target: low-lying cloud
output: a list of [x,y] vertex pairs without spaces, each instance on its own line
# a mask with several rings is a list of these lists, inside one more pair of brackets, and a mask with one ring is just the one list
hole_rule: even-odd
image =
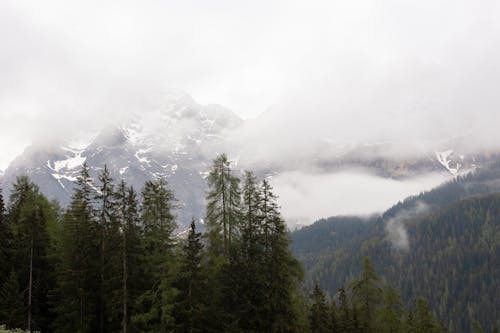
[[[415,195],[438,185],[448,178],[442,174],[429,174],[402,181],[380,177],[364,172],[341,172],[333,174],[310,174],[296,171],[294,172],[286,172],[272,178],[271,181],[279,197],[279,201],[285,218],[290,225],[301,224],[309,224],[320,218],[337,215],[366,215],[383,211],[409,195]],[[398,227],[400,219],[396,219],[391,225]],[[397,243],[404,243],[404,241],[394,237]]]
[[412,209],[404,210],[400,212],[395,216],[386,221],[386,227],[387,237],[393,246],[395,248],[399,250],[408,250],[410,246],[409,240],[406,228],[406,223],[410,220],[415,218],[427,212],[429,208],[425,203],[418,201]]

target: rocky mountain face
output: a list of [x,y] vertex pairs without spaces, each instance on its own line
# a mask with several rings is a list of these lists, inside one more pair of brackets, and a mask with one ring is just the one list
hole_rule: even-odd
[[11,185],[19,175],[27,175],[40,186],[42,192],[50,198],[56,199],[64,206],[69,203],[76,179],[84,161],[89,165],[92,176],[95,180],[106,164],[115,180],[123,179],[139,192],[146,181],[162,176],[166,177],[178,200],[178,214],[180,226],[188,224],[191,217],[202,218],[204,211],[205,179],[212,159],[221,150],[220,146],[224,140],[225,131],[235,128],[241,124],[242,120],[229,110],[217,105],[200,106],[184,93],[166,97],[166,102],[156,109],[140,114],[132,114],[120,123],[108,125],[93,131],[83,130],[70,138],[64,138],[60,142],[49,144],[35,144],[27,148],[24,153],[13,161],[6,171],[2,181],[7,197]]
[[27,175],[38,185],[47,197],[58,200],[63,207],[69,203],[76,178],[84,161],[88,164],[95,180],[106,163],[116,181],[123,179],[139,191],[147,180],[165,176],[178,199],[178,214],[180,226],[187,226],[192,217],[199,219],[204,215],[204,200],[206,188],[206,178],[212,160],[218,153],[226,152],[239,163],[238,167],[244,168],[249,166],[262,176],[303,168],[309,168],[322,173],[355,168],[361,168],[384,178],[402,179],[433,172],[443,172],[452,177],[469,172],[493,159],[497,159],[498,155],[489,153],[465,154],[451,150],[454,146],[453,142],[446,143],[441,149],[411,158],[388,154],[392,144],[350,144],[339,147],[328,142],[322,142],[309,155],[314,154],[313,158],[292,158],[272,164],[252,164],[252,155],[230,144],[232,134],[244,125],[243,120],[229,110],[217,105],[200,105],[185,93],[169,93],[154,108],[124,116],[121,120],[96,129],[83,128],[71,135],[49,144],[38,142],[29,147],[11,163],[1,178],[4,195],[8,197],[11,185],[17,176]]

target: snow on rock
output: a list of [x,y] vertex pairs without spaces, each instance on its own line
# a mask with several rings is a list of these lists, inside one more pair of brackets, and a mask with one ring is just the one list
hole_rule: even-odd
[[441,163],[439,164],[443,165],[452,175],[456,176],[460,170],[461,166],[461,164],[457,162],[453,168],[451,158],[453,154],[453,150],[450,149],[442,152],[435,151],[437,152],[435,152],[437,160]]
[[119,172],[121,176],[127,171],[129,167],[127,165],[126,167],[120,168]]
[[81,151],[72,156],[67,156],[67,158],[63,160],[56,161],[55,160],[53,164],[54,166],[53,170],[57,172],[59,172],[63,170],[73,170],[76,168],[78,168],[85,162],[86,158],[82,156],[82,152]]

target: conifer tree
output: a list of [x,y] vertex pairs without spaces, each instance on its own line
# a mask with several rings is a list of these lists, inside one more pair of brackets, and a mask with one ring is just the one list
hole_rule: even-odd
[[99,320],[100,282],[100,262],[99,257],[100,251],[100,230],[97,223],[96,213],[92,201],[94,194],[92,180],[89,175],[89,167],[84,163],[73,194],[71,203],[63,217],[61,235],[61,240],[58,244],[59,257],[56,267],[56,279],[57,283],[55,291],[54,308],[57,317],[53,325],[55,332],[79,332],[83,333],[90,332],[98,332],[100,328]]
[[2,285],[9,275],[11,267],[10,258],[11,258],[10,243],[12,241],[12,237],[10,234],[10,230],[9,226],[5,217],[5,209],[3,197],[1,188],[0,191],[0,241],[0,259],[0,285]]
[[338,311],[336,303],[334,299],[332,299],[330,305],[330,323],[331,331],[332,333],[336,333],[340,330],[339,326]]
[[268,283],[265,270],[263,241],[261,224],[260,201],[260,194],[258,184],[255,175],[247,170],[244,174],[242,193],[243,194],[242,207],[241,238],[239,256],[239,264],[236,270],[239,282],[238,299],[237,305],[239,306],[240,326],[243,330],[265,331],[265,321],[266,315],[269,311],[267,288]]
[[429,307],[426,299],[422,297],[418,297],[416,301],[415,318],[415,322],[416,332],[421,333],[427,332],[431,333],[435,332],[439,332],[439,328]]
[[402,302],[399,294],[397,290],[390,285],[388,285],[384,291],[384,303],[379,316],[379,321],[378,325],[381,332],[394,333],[402,332],[403,326],[403,316],[404,312]]
[[330,333],[331,331],[330,319],[328,305],[325,296],[323,292],[316,282],[313,291],[310,297],[312,302],[310,311],[309,318],[311,333]]
[[225,154],[220,154],[214,161],[208,177],[208,187],[206,217],[209,235],[209,250],[216,256],[222,255],[228,257],[232,240],[236,235],[238,228],[237,224],[239,220],[240,210],[240,199],[239,182],[238,178],[233,176],[231,170],[229,160]]
[[382,289],[380,285],[380,279],[376,273],[371,263],[370,259],[367,257],[364,259],[363,270],[358,280],[354,281],[351,286],[354,307],[359,311],[361,325],[364,332],[370,332],[374,330],[375,319],[377,308],[381,301],[382,297]]
[[172,287],[173,280],[175,272],[174,247],[173,233],[176,227],[172,211],[174,207],[174,196],[171,190],[167,188],[167,182],[162,178],[158,180],[146,182],[142,195],[143,199],[141,217],[144,230],[144,237],[142,249],[144,268],[144,290],[137,300],[138,307],[133,319],[142,332],[165,332],[173,327],[172,309],[175,297],[175,291]]
[[239,179],[232,174],[229,160],[225,154],[220,154],[213,162],[208,178],[208,187],[206,213],[207,231],[206,235],[208,242],[207,246],[209,265],[209,276],[211,288],[209,295],[212,322],[215,331],[232,331],[238,326],[238,312],[240,312],[239,293],[241,282],[238,278],[242,275],[237,273],[241,267],[238,252],[238,241],[240,229],[241,214],[240,207],[241,196],[239,186]]
[[120,307],[114,310],[121,315],[121,325],[123,333],[127,333],[130,329],[130,319],[134,310],[133,301],[138,295],[138,291],[142,282],[140,253],[141,239],[140,221],[138,213],[138,205],[136,193],[132,187],[127,188],[125,182],[122,180],[116,193],[117,208],[116,217],[121,229],[121,245],[120,249],[121,253],[121,292],[117,303]]
[[297,315],[293,300],[293,295],[302,276],[302,271],[300,265],[290,252],[289,245],[290,242],[285,223],[280,214],[276,195],[272,192],[272,188],[268,181],[264,180],[261,186],[261,192],[260,209],[262,216],[261,224],[263,229],[264,257],[264,275],[268,283],[266,287],[268,296],[267,301],[269,305],[267,320],[272,332],[290,332],[297,328]]
[[351,316],[347,297],[345,288],[344,287],[340,287],[338,291],[339,310],[338,319],[339,332],[342,333],[348,333],[351,326]]
[[47,227],[51,220],[55,219],[55,213],[45,197],[39,192],[39,188],[26,177],[22,176],[17,178],[10,196],[9,217],[13,240],[13,257],[17,276],[21,285],[27,289],[25,303],[27,313],[25,324],[21,327],[31,330],[38,330],[46,328],[50,319],[47,303],[47,294],[52,285],[49,278],[50,268],[47,258],[49,243]]
[[176,332],[188,333],[203,332],[207,329],[207,305],[205,297],[205,291],[208,287],[206,283],[206,274],[202,265],[203,245],[201,239],[201,233],[196,232],[195,222],[192,220],[189,231],[188,237],[183,246],[180,258],[180,267],[178,277],[175,285],[179,292],[175,306],[176,324]]
[[121,322],[119,302],[122,261],[120,246],[121,239],[120,234],[120,226],[117,218],[118,210],[114,185],[108,168],[105,164],[103,171],[98,175],[99,187],[95,197],[95,202],[99,209],[98,218],[100,256],[100,280],[99,291],[100,295],[99,306],[99,317],[100,333],[118,330]]

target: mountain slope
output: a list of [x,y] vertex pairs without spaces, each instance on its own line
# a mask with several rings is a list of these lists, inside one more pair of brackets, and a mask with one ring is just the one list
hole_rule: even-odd
[[[233,169],[253,169],[261,177],[296,171],[322,175],[355,170],[381,178],[400,181],[437,174],[449,179],[470,172],[500,157],[486,152],[470,153],[461,153],[463,143],[453,140],[436,144],[436,150],[417,154],[413,152],[401,153],[404,148],[396,143],[340,143],[326,139],[319,142],[307,143],[308,149],[293,149],[293,154],[286,159],[275,145],[276,137],[267,141],[260,137],[266,117],[256,122],[244,121],[229,110],[217,105],[199,105],[187,94],[179,92],[169,92],[162,96],[160,101],[150,103],[138,111],[124,114],[112,122],[97,128],[80,128],[48,142],[38,140],[10,164],[2,178],[2,187],[7,198],[11,185],[17,176],[28,175],[39,185],[43,193],[50,199],[56,199],[64,206],[68,204],[81,164],[85,162],[91,167],[91,175],[95,178],[106,163],[116,181],[123,179],[140,191],[145,181],[162,176],[167,178],[178,199],[179,225],[187,226],[192,216],[197,219],[203,217],[205,178],[212,159],[221,152],[226,152],[239,163]],[[243,142],[236,139],[244,131],[251,131],[250,140]],[[274,157],[263,161],[261,151],[271,152]],[[300,216],[295,221],[309,223],[311,218]],[[64,128],[64,123],[56,125]]]
[[91,175],[95,180],[105,164],[108,165],[114,179],[118,181],[122,178],[140,192],[146,181],[159,177],[166,177],[178,200],[178,210],[179,222],[182,226],[187,225],[192,217],[201,218],[204,213],[205,176],[213,157],[223,149],[219,148],[224,140],[225,132],[239,126],[243,121],[230,111],[217,105],[202,106],[196,103],[186,94],[172,94],[165,97],[164,102],[155,108],[139,114],[128,115],[122,120],[95,130],[82,129],[73,135],[50,143],[36,143],[26,149],[24,153],[10,164],[3,178],[4,195],[8,196],[10,186],[17,176],[25,174],[40,186],[41,190],[48,198],[56,199],[64,206],[68,204],[76,178],[84,161],[89,165]]
[[476,194],[500,191],[500,164],[480,172],[455,180],[436,189],[408,199],[394,206],[382,215],[362,219],[355,217],[335,217],[320,221],[292,234],[294,252],[305,265],[308,282],[317,281],[332,294],[360,272],[360,263],[365,256],[371,257],[376,270],[401,289],[403,298],[408,304],[420,294],[430,299],[438,316],[454,332],[469,332],[471,320],[477,319],[487,328],[499,317],[497,312],[500,307],[500,288],[496,281],[500,280],[500,196],[496,194],[475,197]]

